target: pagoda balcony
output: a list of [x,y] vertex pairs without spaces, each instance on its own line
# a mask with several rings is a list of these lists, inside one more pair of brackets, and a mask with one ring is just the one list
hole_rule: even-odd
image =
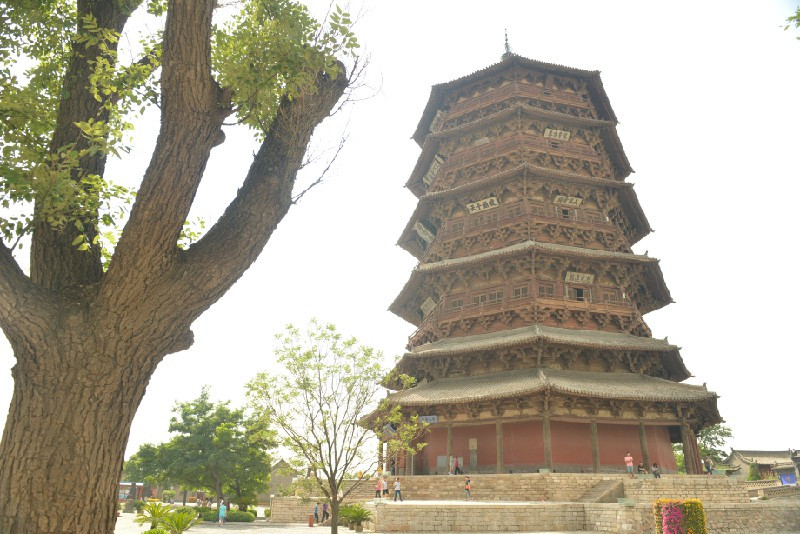
[[[421,345],[420,339],[434,331],[439,324],[469,319],[478,320],[485,317],[506,312],[514,312],[532,308],[537,303],[542,307],[565,310],[569,312],[576,311],[600,313],[608,313],[626,317],[632,322],[636,322],[640,317],[636,307],[629,299],[603,300],[591,296],[578,298],[551,296],[525,296],[521,297],[507,297],[494,301],[465,304],[460,306],[446,307],[441,303],[430,313],[426,317],[417,329],[408,339],[408,348]],[[472,332],[472,334],[479,334],[484,332]]]
[[576,94],[555,90],[548,90],[533,85],[513,82],[506,85],[478,96],[467,98],[460,102],[453,104],[444,123],[447,127],[454,127],[451,122],[460,116],[511,98],[530,98],[556,104],[565,104],[584,109],[591,116],[595,115],[590,103]]
[[497,156],[510,153],[515,149],[524,148],[540,152],[561,156],[575,157],[588,160],[597,163],[602,163],[603,158],[596,153],[594,149],[587,145],[568,142],[557,142],[557,147],[550,141],[542,136],[524,132],[518,132],[493,140],[479,146],[470,146],[448,155],[444,169],[440,173],[446,174]]
[[[502,205],[495,210],[478,212],[484,217],[470,220],[474,216],[470,216],[461,224],[451,222],[437,233],[436,239],[441,240],[462,237],[487,230],[497,229],[535,217],[545,221],[555,221],[562,225],[567,224],[578,225],[603,231],[618,230],[618,227],[600,212],[562,208],[553,204],[535,203],[527,201],[523,201],[507,205]],[[495,212],[497,216],[493,217]]]

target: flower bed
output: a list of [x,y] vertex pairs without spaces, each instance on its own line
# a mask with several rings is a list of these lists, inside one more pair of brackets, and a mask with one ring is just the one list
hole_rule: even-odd
[[706,519],[702,502],[697,499],[676,500],[672,499],[659,499],[653,502],[653,512],[657,534],[707,534]]

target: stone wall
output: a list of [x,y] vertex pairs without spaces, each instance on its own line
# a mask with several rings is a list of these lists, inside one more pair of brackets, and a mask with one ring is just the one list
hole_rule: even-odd
[[[392,503],[377,502],[374,527],[377,532],[452,532],[580,531],[584,530],[628,534],[651,534],[655,531],[651,504],[624,506],[616,504],[574,503],[490,503],[454,501],[449,503],[435,502]],[[768,534],[800,531],[800,502],[785,502],[710,504],[706,508],[708,531],[715,534]]]
[[[658,498],[698,498],[705,502],[725,503],[730,502],[742,503],[748,501],[747,489],[740,481],[723,477],[667,475],[659,479],[630,479],[625,475],[616,475],[565,473],[516,473],[512,474],[470,475],[473,498],[477,501],[579,501],[592,494],[594,488],[607,481],[624,481],[624,495],[641,503],[649,503]],[[464,497],[464,476],[437,475],[431,476],[401,477],[404,498],[414,500],[458,500]]]
[[584,520],[583,505],[575,503],[483,503],[456,501],[450,503],[432,502],[416,502],[412,504],[378,503],[376,520],[374,526],[376,532],[478,532],[501,531],[541,531],[550,530],[573,531],[583,530]]
[[635,499],[638,503],[650,503],[659,498],[685,499],[690,498],[700,499],[704,504],[715,503],[748,503],[749,499],[746,486],[740,481],[731,478],[700,475],[681,475],[664,477],[657,479],[624,479],[624,497]]

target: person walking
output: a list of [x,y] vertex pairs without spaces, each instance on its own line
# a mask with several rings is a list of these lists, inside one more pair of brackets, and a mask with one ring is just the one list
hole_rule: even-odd
[[394,483],[394,499],[395,503],[398,499],[402,502],[403,500],[401,492],[401,486],[399,477],[397,477]]
[[384,498],[388,499],[389,497],[388,480],[386,475],[384,475],[382,481],[381,480],[382,493]]
[[470,477],[466,475],[465,480],[465,488],[464,486],[465,494],[465,500],[471,500],[471,484]]
[[457,475],[462,474],[462,472],[460,468],[460,465],[458,457],[455,457],[454,466],[454,474]]
[[322,509],[323,511],[322,519],[323,523],[330,517],[328,510],[328,503],[324,501]]
[[626,467],[626,470],[629,476],[629,478],[634,478],[633,467],[633,457],[632,457],[630,452],[626,452],[626,455],[624,459]]
[[453,475],[454,474],[455,466],[455,460],[453,455],[451,454],[449,457],[448,468],[449,466],[449,475]]
[[376,499],[381,498],[383,482],[381,478],[379,476],[378,478],[375,487],[375,497]]
[[227,515],[227,508],[221,499],[218,506],[218,524],[220,527],[225,523]]
[[319,522],[319,502],[317,502],[314,508],[314,520],[317,525]]

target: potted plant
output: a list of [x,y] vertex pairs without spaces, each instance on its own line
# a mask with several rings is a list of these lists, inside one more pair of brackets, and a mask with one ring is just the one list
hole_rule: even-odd
[[352,522],[350,516],[354,505],[342,505],[339,510],[339,521],[341,525],[348,526],[351,530],[354,529],[354,522]]
[[355,532],[363,532],[363,523],[368,521],[372,519],[372,515],[371,512],[360,505],[354,505],[351,511],[350,516],[351,520],[355,525]]

